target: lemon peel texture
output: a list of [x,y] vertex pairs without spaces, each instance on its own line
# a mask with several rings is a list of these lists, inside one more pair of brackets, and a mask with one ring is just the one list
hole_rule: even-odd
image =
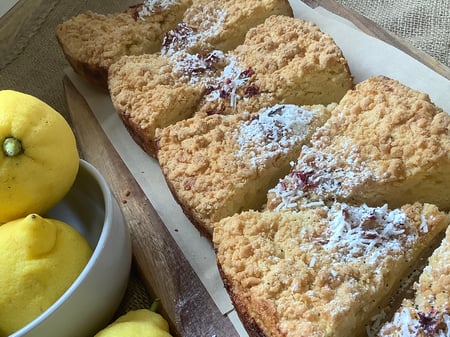
[[96,334],[94,337],[166,337],[170,337],[168,322],[159,314],[147,309],[137,309],[129,312],[121,316],[116,320],[105,328]]
[[43,214],[63,198],[73,185],[79,168],[79,155],[74,134],[70,126],[61,114],[45,103],[34,96],[11,90],[0,90],[0,142],[2,149],[0,153],[0,224],[34,213]]
[[71,285],[83,270],[92,254],[92,250],[88,243],[73,227],[59,220],[44,218],[36,214],[31,214],[26,217],[8,222],[0,226],[0,246],[2,250],[0,258],[0,337],[5,337],[18,330],[36,318],[53,304]]

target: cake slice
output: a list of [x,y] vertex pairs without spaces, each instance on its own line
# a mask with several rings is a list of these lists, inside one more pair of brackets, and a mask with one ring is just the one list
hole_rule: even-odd
[[235,48],[242,43],[247,32],[251,28],[263,23],[265,19],[272,15],[293,16],[292,8],[287,0],[248,0],[244,1],[230,0],[196,0],[192,5],[184,14],[182,22],[179,23],[176,28],[168,32],[165,36],[161,52],[167,55],[171,55],[177,52],[187,52],[191,54],[201,53],[206,51],[219,50],[226,52]]
[[268,209],[292,209],[310,205],[311,202],[332,202],[336,200],[353,204],[367,203],[372,206],[378,206],[386,203],[393,208],[417,201],[435,204],[442,210],[450,211],[450,195],[442,191],[450,190],[450,116],[432,103],[427,95],[412,89],[395,80],[379,76],[370,78],[358,84],[354,90],[348,92],[333,111],[330,118],[312,137],[311,146],[305,146],[291,171],[269,194]]
[[266,102],[298,105],[327,104],[339,101],[353,85],[353,80],[346,60],[342,52],[335,42],[329,35],[322,32],[316,24],[296,18],[291,18],[280,16],[271,16],[262,24],[250,29],[245,38],[244,43],[229,53],[231,60],[229,64],[223,71],[220,77],[209,85],[206,90],[206,94],[201,103],[199,112],[208,114],[229,111],[239,112],[246,111],[258,111]]
[[153,54],[148,54],[137,56],[125,56],[110,67],[109,86],[110,96],[119,116],[135,142],[147,153],[152,156],[156,156],[155,132],[157,128],[163,128],[191,116],[202,96],[204,91],[204,82],[210,78],[216,76],[227,61],[223,53],[218,50],[207,54],[177,54],[177,58]]
[[262,212],[248,211],[223,219],[215,225],[213,238],[219,269],[227,289],[238,313],[250,336],[293,337],[357,337],[366,335],[366,325],[390,300],[403,278],[408,275],[421,254],[448,225],[450,220],[448,214],[441,212],[433,205],[417,203],[390,210],[386,205],[381,207],[353,206],[341,203],[335,203],[330,206],[317,206],[293,212]]
[[190,219],[207,237],[211,238],[215,222],[222,218],[244,210],[261,208],[266,201],[267,191],[276,184],[278,180],[289,172],[289,163],[297,158],[302,145],[308,142],[311,135],[316,128],[324,123],[328,117],[333,105],[329,107],[318,105],[312,106],[276,105],[269,108],[265,108],[255,114],[223,115],[215,115],[204,117],[193,117],[160,130],[157,134],[158,153],[157,157],[166,180],[174,196]]
[[56,29],[56,36],[59,44],[66,58],[76,72],[92,83],[107,88],[108,68],[115,62],[125,55],[136,55],[159,52],[166,32],[175,28],[182,19],[186,9],[192,4],[192,0],[165,0],[161,1],[151,0],[146,0],[119,13],[101,14],[88,11],[73,17],[59,24]]
[[[193,54],[180,51],[170,54],[135,57],[124,57],[110,68],[109,79],[109,89],[113,104],[132,135],[139,135],[138,144],[154,156],[155,143],[155,130],[169,125],[197,114],[203,117],[214,114],[231,114],[247,112],[254,113],[265,107],[284,102],[288,104],[303,105],[330,103],[340,99],[353,83],[346,62],[333,40],[311,23],[286,16],[271,16],[255,30],[251,30],[244,43],[251,44],[238,53],[224,53],[217,50],[210,52]],[[322,89],[321,93],[316,95],[305,89],[312,78],[320,82]],[[173,86],[182,86],[184,91],[190,92],[190,96],[173,94]],[[254,62],[239,63],[237,56],[249,53],[248,58]],[[265,44],[267,50],[263,52],[254,40],[269,41]],[[277,31],[276,35],[266,35],[270,29]],[[272,50],[269,54],[269,44],[273,37]],[[292,92],[297,92],[296,99],[292,99]],[[282,35],[283,30],[292,33]],[[161,68],[160,63],[168,64]]]
[[406,336],[417,337],[444,337],[450,335],[450,227],[448,227],[445,238],[439,248],[437,248],[430,258],[428,263],[415,286],[416,294],[415,299],[408,299],[404,301],[402,305],[395,314],[391,322],[386,323],[377,336],[382,337],[402,337]]

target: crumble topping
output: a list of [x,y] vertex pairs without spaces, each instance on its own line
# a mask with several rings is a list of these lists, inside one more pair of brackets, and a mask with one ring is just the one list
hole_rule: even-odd
[[[428,312],[424,312],[408,307],[403,307],[403,309],[397,312],[394,316],[392,323],[385,325],[381,331],[381,335],[386,336],[418,337],[422,336],[437,337],[448,337],[450,332],[450,312],[448,309],[443,311],[433,310]],[[395,334],[390,333],[390,329],[395,329]]]
[[227,62],[227,60],[223,52],[218,50],[211,51],[213,52],[192,54],[181,51],[170,56],[170,60],[174,63],[173,72],[183,78],[187,78],[190,84],[195,84],[203,81],[205,86],[215,77],[215,73]]
[[161,12],[162,11],[167,10],[172,6],[177,4],[180,2],[177,0],[145,0],[138,12],[137,10],[136,17],[134,18],[144,20],[146,16],[149,16],[155,13]]
[[161,51],[162,55],[170,56],[180,51],[187,50],[203,43],[204,42],[217,35],[220,31],[226,17],[226,12],[224,9],[216,8],[205,17],[205,13],[203,13],[201,17],[193,16],[191,25],[185,22],[179,23],[176,28],[166,33],[163,40]]
[[311,131],[310,125],[316,115],[316,111],[310,111],[305,108],[294,105],[282,105],[279,104],[263,110],[260,114],[256,115],[250,120],[242,123],[238,130],[234,130],[234,136],[237,140],[240,148],[236,155],[237,158],[250,157],[251,166],[256,167],[266,162],[268,158],[276,156],[278,154],[286,154],[296,144],[303,141]]
[[354,206],[334,204],[331,208],[329,212],[330,223],[328,232],[326,237],[320,239],[325,243],[322,247],[326,250],[337,252],[342,255],[341,261],[346,261],[358,258],[364,258],[367,264],[374,265],[379,257],[385,256],[387,252],[394,252],[399,253],[403,251],[405,247],[405,242],[411,244],[417,240],[418,234],[411,225],[407,223],[407,215],[403,210],[399,209],[389,210],[387,204],[381,207],[370,207],[363,205],[358,207]]
[[[375,179],[373,173],[365,162],[360,160],[357,147],[355,146],[348,146],[346,156],[334,155],[305,145],[302,149],[302,153],[297,163],[291,163],[292,168],[290,173],[273,188],[269,192],[274,194],[279,200],[276,211],[287,209],[294,209],[301,206],[300,202],[312,192],[318,196],[318,200],[325,200],[332,196],[341,196],[346,197],[351,190],[356,186],[364,184],[371,180]],[[310,201],[315,201],[314,198]]]
[[183,22],[178,24],[176,28],[171,30],[165,34],[163,39],[161,51],[162,55],[168,55],[168,56],[172,55],[178,51],[183,50],[193,42],[192,40],[196,33],[196,32],[193,28],[188,26],[186,23]]
[[[235,110],[238,100],[244,98],[236,92],[245,85],[250,79],[254,73],[253,68],[242,69],[238,64],[237,60],[233,57],[231,57],[228,65],[224,69],[221,75],[216,79],[215,83],[209,86],[206,91],[206,101],[210,102],[222,99],[230,99],[230,105]],[[259,89],[253,86],[250,89],[245,91],[245,97],[250,97],[259,93]]]

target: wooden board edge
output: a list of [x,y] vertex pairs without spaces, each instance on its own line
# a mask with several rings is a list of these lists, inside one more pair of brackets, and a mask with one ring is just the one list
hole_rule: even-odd
[[129,228],[132,240],[133,252],[133,257],[145,286],[150,294],[157,295],[161,302],[163,309],[163,315],[169,322],[174,335],[186,337],[225,335],[232,337],[239,336],[233,325],[227,316],[222,315],[205,288],[165,226],[157,213],[107,137],[84,98],[66,75],[63,80],[63,85],[71,121],[80,149],[81,156],[97,168],[107,181],[111,190],[118,201]]
[[403,39],[396,35],[386,30],[371,20],[364,16],[340,4],[333,0],[300,0],[312,8],[320,6],[335,14],[340,16],[350,21],[358,28],[365,33],[381,40],[395,47],[409,55],[444,77],[450,80],[450,68],[440,62],[428,54],[413,46]]

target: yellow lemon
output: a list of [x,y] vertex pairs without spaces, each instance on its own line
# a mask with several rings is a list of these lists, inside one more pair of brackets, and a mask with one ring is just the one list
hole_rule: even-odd
[[59,220],[47,219],[34,213],[23,218],[11,221],[0,226],[0,337],[6,336],[18,330],[36,318],[54,303],[70,286],[79,275],[87,263],[93,251],[87,242],[73,227]]
[[62,115],[42,101],[30,95],[10,90],[1,90],[0,96],[0,224],[33,213],[43,214],[61,199],[62,199],[72,186],[79,168],[79,156],[75,139],[72,129]]
[[170,337],[168,322],[159,314],[147,309],[140,309],[131,311],[120,317],[98,333],[93,337]]

